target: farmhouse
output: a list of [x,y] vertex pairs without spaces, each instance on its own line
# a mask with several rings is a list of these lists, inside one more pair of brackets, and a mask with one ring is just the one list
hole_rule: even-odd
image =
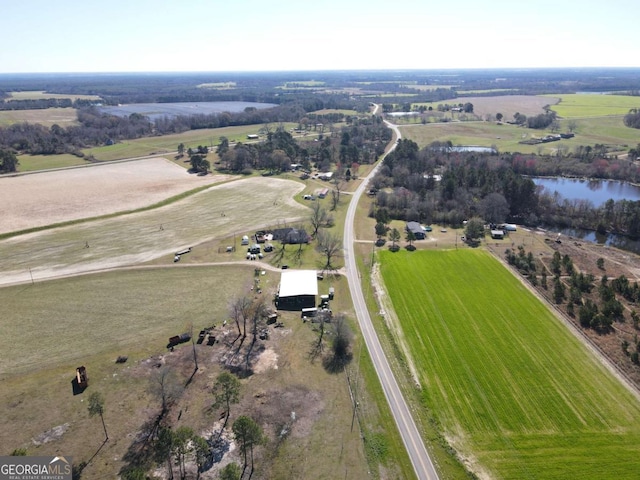
[[331,180],[333,176],[333,172],[323,172],[325,173],[320,173],[318,176],[318,178],[322,180],[327,181]]
[[307,308],[314,308],[316,305],[316,297],[318,293],[317,278],[316,270],[286,270],[282,272],[280,285],[276,301],[277,308],[283,310],[301,310]]
[[426,234],[425,231],[419,223],[414,221],[411,221],[406,223],[405,229],[407,232],[411,231],[414,235],[417,240],[421,240],[426,238]]
[[309,237],[305,230],[301,229],[289,228],[283,228],[279,229],[275,229],[273,232],[273,241],[279,241],[284,244],[296,244],[309,243]]

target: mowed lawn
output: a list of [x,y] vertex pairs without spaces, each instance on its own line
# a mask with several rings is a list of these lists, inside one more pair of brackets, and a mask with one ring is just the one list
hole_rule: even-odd
[[381,252],[380,257],[383,278],[419,372],[425,407],[430,408],[448,440],[476,472],[496,478],[613,479],[638,478],[640,470],[640,403],[548,309],[496,260],[483,250],[453,250],[449,251]]

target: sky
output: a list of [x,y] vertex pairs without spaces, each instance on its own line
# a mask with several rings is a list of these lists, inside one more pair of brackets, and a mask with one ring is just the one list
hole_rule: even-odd
[[210,0],[4,0],[1,7],[2,27],[0,31],[0,73],[72,72],[281,71],[391,69],[590,67],[640,67],[640,2],[636,0],[537,0],[531,3],[511,0]]

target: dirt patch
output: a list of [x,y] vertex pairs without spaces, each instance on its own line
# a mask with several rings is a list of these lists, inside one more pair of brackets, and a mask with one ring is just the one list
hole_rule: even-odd
[[272,369],[277,369],[278,367],[277,361],[278,357],[275,351],[271,348],[267,348],[260,354],[256,361],[255,365],[253,369],[254,373],[259,374]]
[[70,426],[69,422],[61,425],[54,427],[51,429],[44,432],[33,439],[33,444],[37,446],[41,445],[57,440],[63,436]]
[[324,402],[319,392],[310,390],[306,386],[294,385],[283,390],[259,392],[254,395],[254,414],[257,421],[261,424],[271,426],[266,431],[273,434],[276,439],[283,439],[290,435],[296,438],[306,438],[310,433],[315,422],[320,416],[325,407]]
[[67,221],[104,215],[148,206],[180,193],[202,186],[221,182],[230,177],[223,175],[198,176],[189,174],[185,169],[161,157],[151,159],[107,164],[14,176],[0,176],[0,201],[4,207],[0,219],[0,234]]

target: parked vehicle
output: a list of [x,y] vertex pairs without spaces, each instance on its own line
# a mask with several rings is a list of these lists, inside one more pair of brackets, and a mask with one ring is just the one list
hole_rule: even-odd
[[80,388],[86,388],[88,385],[88,377],[87,372],[85,366],[81,366],[76,368],[76,377],[77,383]]

